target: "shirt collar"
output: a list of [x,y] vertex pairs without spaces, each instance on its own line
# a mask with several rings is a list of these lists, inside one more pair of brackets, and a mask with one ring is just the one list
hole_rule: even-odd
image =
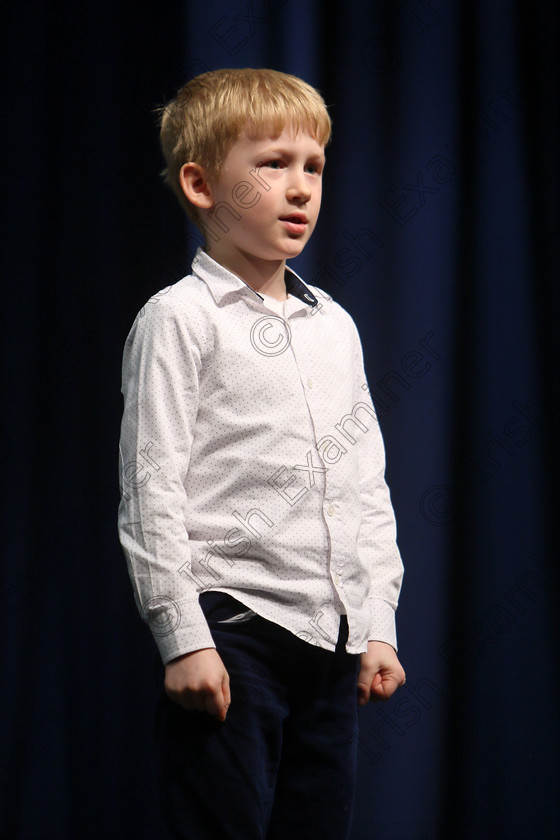
[[[225,297],[232,294],[236,296],[241,292],[263,301],[262,295],[252,289],[241,279],[218,263],[199,247],[193,260],[192,267],[192,273],[204,281],[207,285],[217,304],[221,303]],[[286,266],[284,277],[287,292],[311,307],[317,306],[319,301],[294,270]]]

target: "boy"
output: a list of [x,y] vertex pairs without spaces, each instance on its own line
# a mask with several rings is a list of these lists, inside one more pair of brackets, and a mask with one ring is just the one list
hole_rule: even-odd
[[394,617],[403,573],[388,490],[384,481],[384,449],[366,382],[358,333],[350,316],[319,288],[307,286],[284,262],[301,253],[317,222],[330,120],[320,94],[298,78],[272,70],[235,69],[205,73],[187,83],[161,111],[161,142],[167,165],[164,175],[207,241],[193,261],[192,274],[154,296],[140,312],[126,342],[123,363],[124,408],[120,461],[123,494],[119,511],[119,528],[138,607],[151,629],[166,670],[155,726],[162,813],[171,836],[195,840],[315,838],[342,840],[350,831],[356,767],[357,702],[388,698],[405,679],[397,657]]

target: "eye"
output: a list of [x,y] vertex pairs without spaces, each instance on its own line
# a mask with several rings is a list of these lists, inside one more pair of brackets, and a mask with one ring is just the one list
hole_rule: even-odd
[[323,166],[318,163],[308,163],[305,168],[308,174],[321,175]]
[[283,167],[284,165],[283,161],[279,159],[270,159],[272,160],[265,161],[260,164],[258,168],[262,168],[265,167],[274,169],[278,169]]

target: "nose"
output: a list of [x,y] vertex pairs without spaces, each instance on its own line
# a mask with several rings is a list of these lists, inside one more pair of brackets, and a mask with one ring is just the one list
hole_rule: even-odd
[[305,202],[309,201],[311,197],[311,188],[305,177],[305,172],[301,169],[296,169],[291,175],[287,191],[287,198],[290,200]]

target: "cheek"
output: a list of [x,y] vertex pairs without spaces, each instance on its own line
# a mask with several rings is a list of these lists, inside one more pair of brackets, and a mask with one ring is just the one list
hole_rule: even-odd
[[249,232],[258,232],[264,225],[269,215],[269,211],[267,206],[267,202],[264,196],[250,209],[239,211],[242,217],[240,224],[243,229],[243,227]]
[[252,219],[256,225],[263,221],[263,214],[269,213],[276,208],[274,193],[271,188],[268,192],[261,190],[261,197],[255,206],[251,209]]
[[322,196],[322,189],[319,187],[314,197],[314,205],[315,213],[318,214],[321,206]]

